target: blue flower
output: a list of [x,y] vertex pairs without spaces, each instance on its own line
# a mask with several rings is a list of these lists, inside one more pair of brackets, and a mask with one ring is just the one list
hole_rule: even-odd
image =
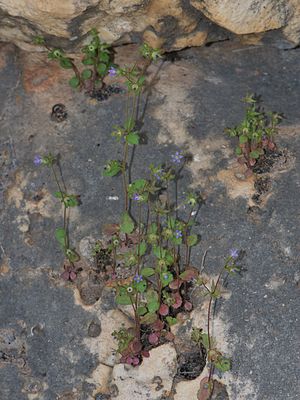
[[178,239],[182,237],[182,232],[180,230],[176,230],[175,233],[175,237]]
[[110,67],[108,71],[108,75],[111,77],[115,77],[117,75],[117,71],[114,67]]
[[136,283],[139,283],[143,281],[143,276],[141,275],[136,274],[133,279]]
[[237,259],[239,255],[239,251],[236,249],[234,248],[230,250],[230,255],[233,259]]
[[163,275],[163,279],[168,280],[169,278],[169,273],[168,275],[167,273]]
[[176,154],[171,155],[171,161],[175,164],[179,165],[181,162],[181,161],[184,157],[184,156],[181,152],[177,151],[177,152],[174,153]]
[[35,161],[33,161],[36,166],[38,166],[42,164],[43,162],[43,158],[39,155],[35,155],[34,160]]
[[141,200],[141,196],[139,194],[135,193],[132,198],[134,201],[137,201]]

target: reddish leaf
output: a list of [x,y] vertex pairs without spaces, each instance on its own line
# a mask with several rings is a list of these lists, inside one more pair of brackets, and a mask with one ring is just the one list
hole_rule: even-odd
[[179,309],[182,304],[182,298],[179,292],[177,292],[172,295],[174,296],[172,296],[175,301],[175,303],[171,306],[175,309]]
[[68,271],[64,271],[61,275],[61,278],[65,280],[66,281],[68,281],[70,276],[70,273]]
[[130,347],[135,354],[140,352],[142,348],[142,346],[140,340],[136,339],[135,339],[130,343]]
[[190,311],[191,311],[193,307],[191,302],[187,301],[185,301],[184,306],[185,310]]
[[180,279],[176,279],[171,282],[169,284],[170,289],[174,290],[178,290],[182,284],[183,282],[184,281]]
[[274,150],[276,147],[275,143],[269,141],[268,146],[268,147],[270,150]]
[[169,311],[169,307],[165,304],[161,304],[160,308],[159,309],[159,314],[163,316],[164,316],[168,315]]
[[118,232],[119,232],[119,225],[117,224],[106,224],[104,227],[103,231],[105,235],[110,236],[112,236]]
[[151,328],[155,331],[159,332],[160,331],[164,328],[164,322],[158,319],[159,320],[156,320],[152,325],[151,323]]
[[133,361],[133,358],[131,356],[127,356],[129,357],[126,357],[126,359],[125,363],[131,365]]
[[72,271],[69,273],[69,279],[72,281],[76,280],[77,276],[76,272]]
[[140,361],[138,357],[134,357],[132,360],[132,365],[135,366],[139,365]]
[[199,271],[193,268],[190,268],[184,271],[184,272],[180,274],[180,278],[184,281],[188,282],[192,280],[197,278],[199,274]]
[[148,337],[148,339],[149,343],[153,345],[157,345],[159,341],[159,337],[158,337],[157,333],[151,333]]
[[167,332],[165,335],[165,338],[169,341],[173,341],[175,339],[175,335],[171,332]]
[[150,357],[150,352],[146,350],[143,350],[141,353],[143,357],[147,358]]
[[202,379],[200,383],[200,388],[197,395],[197,399],[200,400],[208,400],[210,397],[210,392],[208,383],[210,378],[206,377]]

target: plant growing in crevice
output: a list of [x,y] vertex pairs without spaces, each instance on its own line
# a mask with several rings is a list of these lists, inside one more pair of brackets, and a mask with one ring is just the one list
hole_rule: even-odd
[[105,85],[104,79],[107,75],[114,76],[115,72],[113,61],[113,54],[110,46],[106,43],[100,40],[97,30],[94,28],[89,32],[90,42],[86,45],[82,47],[81,51],[84,55],[80,63],[85,67],[82,70],[77,64],[74,59],[66,55],[64,51],[58,48],[50,48],[42,36],[37,36],[33,39],[35,44],[43,46],[48,50],[48,58],[51,60],[57,61],[62,68],[67,69],[73,69],[74,75],[69,81],[69,85],[73,88],[85,89],[88,93],[93,94],[97,88],[104,89]]
[[69,225],[69,214],[70,208],[78,206],[80,202],[78,195],[68,193],[61,171],[58,156],[55,157],[50,153],[44,156],[38,155],[34,156],[34,164],[37,166],[43,165],[48,167],[51,171],[58,190],[54,194],[55,197],[61,201],[63,212],[63,227],[60,227],[55,230],[55,237],[61,247],[64,254],[69,263],[64,265],[65,270],[62,276],[63,279],[73,281],[77,278],[77,272],[75,264],[80,258],[77,252],[70,244]]
[[216,369],[221,373],[231,370],[231,360],[220,351],[216,346],[216,340],[212,334],[213,312],[216,301],[222,297],[221,288],[221,283],[226,279],[223,275],[233,275],[240,272],[240,268],[236,263],[239,257],[239,253],[237,249],[232,249],[229,256],[226,258],[225,263],[218,275],[216,281],[214,280],[209,281],[201,275],[194,281],[194,285],[203,289],[203,294],[209,296],[209,299],[207,315],[207,332],[203,332],[203,328],[198,328],[194,327],[192,331],[191,338],[196,344],[205,348],[207,364],[209,369],[209,375],[203,379],[200,385],[198,400],[209,400],[213,394],[214,384],[214,372]]
[[248,169],[248,173],[250,173],[257,162],[265,153],[268,150],[273,152],[276,148],[274,138],[278,132],[278,125],[281,121],[282,117],[280,114],[273,112],[266,113],[259,105],[258,99],[253,95],[249,95],[245,97],[244,102],[249,105],[246,110],[246,114],[244,120],[237,126],[233,128],[227,128],[226,131],[230,137],[237,137],[239,141],[235,151],[238,158],[239,162],[246,165]]

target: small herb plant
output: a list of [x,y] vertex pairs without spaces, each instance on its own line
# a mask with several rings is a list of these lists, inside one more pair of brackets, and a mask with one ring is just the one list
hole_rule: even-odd
[[36,166],[43,165],[48,167],[51,171],[58,189],[54,194],[55,197],[60,200],[63,210],[63,227],[56,228],[55,235],[56,239],[60,245],[65,256],[69,263],[64,265],[65,270],[62,276],[63,279],[73,281],[76,279],[77,275],[75,264],[80,258],[75,249],[70,246],[69,227],[69,212],[70,208],[78,206],[80,204],[78,195],[68,193],[65,183],[62,177],[61,170],[58,159],[59,158],[54,156],[51,154],[44,156],[36,155],[34,159],[34,163]]
[[[193,329],[192,340],[205,348],[210,369],[206,390],[212,393],[214,368],[224,372],[230,368],[230,360],[217,350],[211,331],[213,303],[221,296],[220,287],[224,272],[231,274],[239,270],[235,262],[239,253],[233,249],[216,281],[209,282],[191,263],[191,250],[201,240],[193,230],[202,201],[200,193],[188,192],[179,202],[177,190],[179,180],[187,159],[186,155],[180,150],[174,152],[164,164],[150,164],[146,176],[131,179],[132,173],[131,169],[134,147],[140,145],[141,135],[139,128],[139,101],[146,84],[146,71],[149,65],[161,57],[159,50],[143,44],[139,50],[146,61],[142,68],[137,65],[122,68],[110,67],[111,74],[124,78],[127,89],[123,124],[113,127],[112,135],[121,149],[122,158],[108,160],[102,174],[108,178],[119,176],[122,180],[124,203],[119,223],[106,226],[102,239],[95,244],[92,254],[100,271],[101,279],[115,292],[115,301],[118,306],[129,308],[134,324],[131,328],[122,327],[112,333],[117,342],[122,362],[135,367],[141,364],[144,357],[149,357],[152,348],[175,338],[171,328],[193,309],[190,291],[199,286],[209,298],[209,304],[207,322],[207,333],[197,328]],[[37,155],[34,161],[36,165],[47,165],[52,171],[59,190],[54,194],[63,204],[63,228],[56,229],[56,236],[71,266],[63,273],[63,278],[72,281],[76,278],[76,269],[74,263],[79,260],[76,251],[70,248],[67,211],[78,204],[78,196],[68,194],[63,181],[59,179],[56,168],[59,166],[57,158],[50,155],[42,157]],[[92,45],[84,48],[86,66],[90,64],[100,45],[94,31]],[[58,59],[64,65],[74,66],[64,55]],[[105,72],[109,65],[109,59],[102,56],[101,62],[107,62]],[[91,73],[90,80],[98,71],[96,67]],[[78,85],[83,77],[80,73]]]
[[264,155],[267,149],[272,151],[276,149],[274,138],[278,131],[278,124],[282,121],[282,116],[275,112],[266,113],[259,107],[258,102],[254,95],[248,95],[243,101],[249,105],[247,106],[245,118],[242,123],[234,128],[227,128],[226,131],[230,137],[237,137],[239,141],[235,151],[238,158],[239,162],[246,165],[249,171],[251,171],[258,159]]
[[200,276],[194,283],[195,287],[201,288],[204,296],[209,295],[209,300],[207,316],[207,333],[203,332],[203,328],[193,328],[191,338],[198,346],[203,346],[205,349],[207,363],[209,370],[209,376],[203,379],[203,385],[200,385],[200,400],[209,400],[212,394],[214,382],[213,378],[215,369],[222,373],[229,371],[231,368],[231,360],[220,352],[216,346],[216,341],[211,332],[211,327],[213,315],[213,310],[215,302],[222,297],[220,288],[223,276],[228,274],[233,275],[240,272],[240,268],[236,263],[239,257],[239,253],[237,249],[232,249],[229,256],[225,259],[225,264],[218,275],[216,281],[212,280],[209,284],[208,280]]
[[81,62],[84,67],[83,69],[78,66],[73,59],[65,54],[63,50],[56,48],[50,48],[46,43],[45,39],[41,36],[35,37],[34,42],[36,44],[45,46],[48,51],[48,58],[58,62],[61,67],[65,69],[73,69],[74,75],[69,81],[69,85],[73,88],[86,89],[89,93],[93,93],[97,88],[102,89],[105,87],[104,79],[106,75],[114,76],[115,72],[114,65],[112,61],[112,51],[109,45],[101,41],[99,37],[96,29],[93,29],[89,32],[90,36],[90,43],[84,46],[81,51],[84,55]]

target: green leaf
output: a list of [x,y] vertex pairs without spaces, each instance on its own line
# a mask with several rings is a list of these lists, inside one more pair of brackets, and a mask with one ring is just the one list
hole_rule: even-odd
[[254,159],[258,159],[260,156],[260,152],[258,150],[254,150],[250,152],[249,156]]
[[117,293],[116,299],[116,303],[120,305],[130,305],[132,304],[130,296],[125,293],[119,293],[118,295]]
[[77,88],[79,86],[80,82],[79,78],[78,78],[75,76],[73,77],[69,80],[69,85],[73,88]]
[[67,58],[61,58],[59,62],[61,67],[65,69],[71,69],[73,66],[71,60]]
[[106,75],[107,69],[107,65],[103,63],[99,63],[96,68],[98,73],[101,77],[104,77]]
[[237,156],[238,156],[242,155],[242,151],[240,147],[236,147],[235,152]]
[[135,123],[134,118],[130,117],[125,121],[124,127],[127,132],[128,132],[132,131],[135,125]]
[[226,372],[230,370],[231,368],[231,361],[230,359],[223,356],[222,356],[217,359],[217,360],[214,364],[216,368],[222,372]]
[[155,274],[155,270],[154,269],[149,267],[146,267],[141,270],[141,275],[144,277],[149,277],[154,275]]
[[198,236],[194,234],[195,235],[191,235],[187,237],[187,242],[188,246],[192,247],[192,246],[196,245],[198,240]]
[[109,54],[107,52],[101,51],[103,52],[100,52],[99,56],[99,60],[104,63],[108,63],[110,59]]
[[86,80],[91,78],[92,76],[92,71],[89,69],[84,69],[82,72],[81,77],[82,75],[82,79]]
[[140,322],[143,324],[150,324],[154,323],[157,319],[157,314],[153,312],[154,313],[150,312],[148,313],[141,318]]
[[134,132],[130,132],[130,133],[126,135],[126,140],[129,144],[134,145],[138,145],[139,143],[139,137],[138,133]]
[[160,276],[162,284],[163,287],[167,286],[169,283],[173,281],[173,275],[169,272],[162,272]]
[[134,228],[134,223],[129,214],[127,213],[129,212],[124,212],[122,215],[121,224],[120,228],[121,232],[129,234],[133,232]]
[[140,306],[139,308],[138,306],[137,313],[140,317],[141,316],[145,315],[147,312],[147,308],[142,306]]
[[146,241],[145,243],[144,241],[140,243],[137,247],[136,252],[137,250],[137,255],[142,256],[146,253],[147,247]]
[[143,281],[134,284],[134,286],[139,293],[144,293],[147,287],[147,284],[145,280],[141,280]]
[[168,316],[167,315],[166,320],[169,325],[170,326],[174,325],[178,322],[177,319],[170,316]]
[[71,249],[66,249],[66,255],[69,261],[73,263],[79,261],[80,259],[80,257],[75,250]]
[[112,177],[118,174],[121,170],[121,163],[117,160],[110,160],[107,165],[106,164],[105,169],[103,172],[103,176],[108,176]]
[[73,207],[75,207],[79,205],[78,198],[76,195],[66,195],[63,200],[64,204],[66,208]]
[[91,58],[85,58],[82,60],[82,64],[87,65],[93,65],[94,63],[93,59]]
[[207,351],[209,349],[209,345],[208,334],[206,333],[202,333],[201,336],[201,342],[204,346]]
[[239,142],[240,144],[244,144],[248,141],[248,137],[246,135],[243,135],[239,136]]
[[66,232],[64,228],[57,228],[55,231],[55,235],[56,239],[62,247],[63,248],[65,248],[65,246]]
[[153,300],[149,302],[148,301],[147,305],[149,312],[152,313],[156,312],[159,308],[160,307],[160,303],[158,301],[154,300]]

